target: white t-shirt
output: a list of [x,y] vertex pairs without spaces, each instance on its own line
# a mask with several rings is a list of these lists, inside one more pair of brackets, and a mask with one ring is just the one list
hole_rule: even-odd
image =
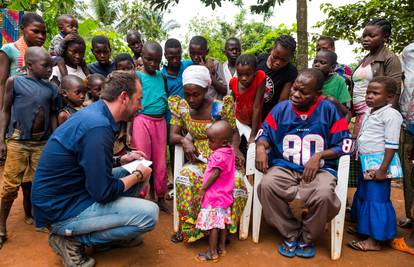
[[227,88],[227,94],[230,95],[232,91],[229,86],[229,84],[230,80],[234,77],[237,77],[237,71],[234,72],[234,75],[232,75],[230,70],[228,66],[228,61],[227,61],[223,63],[223,70],[226,84]]
[[399,145],[400,131],[402,123],[402,116],[397,110],[393,109],[391,104],[389,104],[371,113],[371,108],[367,112],[364,121],[363,121],[359,135],[357,139],[358,153],[361,154],[384,153],[386,148],[393,149],[398,149]]
[[372,69],[370,64],[368,64],[368,65],[364,67],[361,65],[357,68],[352,76],[352,79],[354,83],[353,94],[353,103],[355,104],[366,101],[365,100],[366,92],[369,82],[373,79],[373,74]]
[[[77,76],[83,80],[87,77],[86,76],[81,67],[77,65],[77,69],[71,67],[67,65],[66,66],[68,73],[68,75],[73,75]],[[52,75],[51,75],[50,79],[51,81],[54,76],[59,80],[60,83],[61,81],[62,76],[59,70],[58,66],[54,66],[56,67],[53,67]]]
[[414,89],[414,43],[412,43],[403,49],[401,61],[402,63],[402,69],[404,73],[404,88],[401,94],[400,101],[400,107],[401,113],[405,119],[406,118],[409,105]]

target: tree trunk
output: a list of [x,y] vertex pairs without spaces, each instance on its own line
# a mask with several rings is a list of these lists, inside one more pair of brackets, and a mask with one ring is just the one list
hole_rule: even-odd
[[307,16],[307,0],[297,0],[297,15],[296,13],[297,21],[297,40],[298,46],[297,67],[299,71],[308,67],[308,51]]

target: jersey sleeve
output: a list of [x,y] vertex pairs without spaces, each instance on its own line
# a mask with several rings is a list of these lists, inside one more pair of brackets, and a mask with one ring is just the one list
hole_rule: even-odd
[[275,137],[277,129],[277,123],[274,115],[275,113],[273,109],[267,116],[263,123],[262,122],[262,127],[259,131],[256,137],[256,141],[267,141],[269,144],[271,146],[276,143]]
[[331,114],[332,121],[331,119],[330,137],[328,149],[334,150],[338,157],[342,155],[351,153],[353,148],[353,142],[351,138],[351,135],[349,131],[349,127],[347,122],[345,118],[341,115],[337,108],[331,102],[330,109]]
[[390,110],[393,111],[386,114],[388,115],[384,116],[385,140],[385,148],[388,149],[398,149],[399,145],[400,131],[403,119],[402,118],[401,114],[397,111],[393,109]]

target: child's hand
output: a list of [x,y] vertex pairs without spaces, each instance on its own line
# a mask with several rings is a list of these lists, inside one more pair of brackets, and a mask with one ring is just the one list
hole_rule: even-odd
[[305,183],[309,183],[313,181],[316,175],[320,168],[320,164],[321,159],[319,154],[317,153],[311,157],[305,165],[303,175],[302,173],[302,178]]
[[68,34],[63,38],[62,43],[65,44],[66,42],[74,40],[76,37],[74,34],[70,33],[71,34]]
[[200,190],[197,196],[196,197],[196,201],[201,203],[203,199],[205,194],[205,190],[201,189]]
[[388,170],[384,170],[380,168],[381,169],[375,170],[374,175],[374,180],[381,181],[387,179]]

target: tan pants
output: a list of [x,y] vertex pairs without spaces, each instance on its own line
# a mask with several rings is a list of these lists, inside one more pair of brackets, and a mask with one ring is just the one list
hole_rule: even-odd
[[13,200],[17,197],[19,188],[22,182],[28,182],[32,181],[36,167],[37,167],[38,161],[46,141],[17,141],[10,138],[7,143],[7,155],[4,167],[2,188],[0,198]]
[[[319,171],[313,181],[308,184],[301,182],[301,173],[278,167],[271,167],[264,176],[258,187],[258,196],[263,207],[263,213],[266,221],[271,225],[277,228],[284,238],[288,240],[297,240],[300,236],[306,242],[311,242],[316,240],[323,232],[326,223],[334,218],[340,209],[340,201],[335,193],[336,181],[336,177],[325,171]],[[288,203],[299,197],[304,201],[305,205],[308,209],[308,213],[302,222],[295,218]]]

